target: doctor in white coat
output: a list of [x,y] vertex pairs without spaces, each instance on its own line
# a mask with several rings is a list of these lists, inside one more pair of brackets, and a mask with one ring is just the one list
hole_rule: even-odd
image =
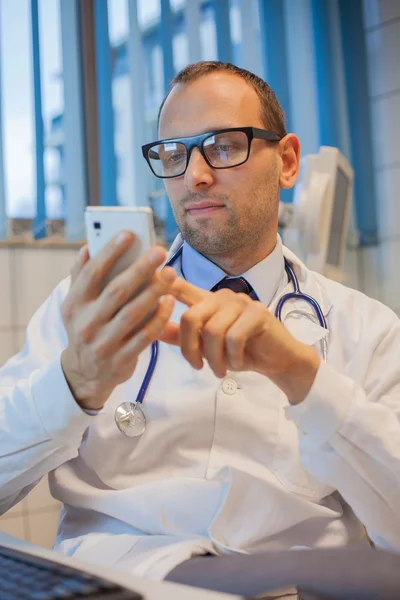
[[[282,112],[271,89],[252,73],[218,63],[198,63],[177,75],[160,113],[159,138],[169,142],[154,146],[146,155],[158,175],[167,176],[165,184],[181,234],[171,251],[184,246],[174,266],[157,272],[166,254],[158,247],[103,288],[102,279],[133,238],[124,232],[91,261],[84,248],[69,279],[61,282],[29,322],[25,348],[0,371],[0,508],[3,513],[27,494],[42,476],[48,473],[52,494],[64,503],[55,548],[62,552],[154,579],[162,579],[184,561],[201,554],[253,553],[297,547],[320,547],[375,543],[378,547],[400,550],[400,326],[396,315],[380,303],[310,271],[282,245],[277,233],[279,189],[294,186],[299,166],[299,141],[294,134],[286,134]],[[148,368],[152,341],[160,338],[159,359],[142,404],[147,424],[144,434],[131,439],[116,426],[115,411],[122,402],[134,402]],[[321,307],[329,329],[322,329],[308,303],[286,303],[281,324],[273,313],[281,295],[293,289],[285,270],[285,259],[292,266],[303,293],[313,296]],[[245,282],[247,294],[219,288],[227,279]],[[321,358],[322,338],[327,341],[327,362]]]

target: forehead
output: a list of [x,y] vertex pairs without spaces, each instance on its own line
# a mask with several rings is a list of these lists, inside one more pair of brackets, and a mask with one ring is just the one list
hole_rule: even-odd
[[263,127],[260,100],[255,90],[248,82],[237,75],[229,73],[219,72],[206,75],[186,84],[179,84],[174,87],[166,100],[160,117],[159,134],[161,139],[194,135],[209,131],[230,127],[250,126]]

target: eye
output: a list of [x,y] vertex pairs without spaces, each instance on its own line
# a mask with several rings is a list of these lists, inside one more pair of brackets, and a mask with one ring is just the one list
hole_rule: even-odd
[[217,145],[216,144],[215,149],[219,152],[227,152],[235,148],[231,145],[221,143]]
[[173,154],[170,154],[167,158],[167,162],[173,163],[177,163],[183,160],[184,160],[185,156],[183,153],[177,153]]

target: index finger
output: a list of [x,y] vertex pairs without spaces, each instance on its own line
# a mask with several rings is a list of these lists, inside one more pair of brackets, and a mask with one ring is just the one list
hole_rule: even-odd
[[203,290],[191,284],[182,278],[177,278],[171,287],[169,293],[174,295],[177,300],[190,307],[199,302],[203,301],[211,292]]
[[71,285],[74,283],[79,273],[83,267],[89,259],[88,246],[84,245],[80,250],[77,258],[71,270],[70,277],[71,275]]
[[[93,298],[97,297],[104,286],[105,277],[118,260],[128,249],[132,244],[135,238],[134,233],[123,231],[116,236],[99,252],[85,264],[78,274],[73,287],[72,296],[78,301],[84,298]],[[155,269],[161,265],[165,258],[165,249],[155,246],[147,254],[148,258],[153,264]]]
[[122,231],[111,239],[95,256],[90,257],[77,274],[74,287],[74,295],[79,297],[91,292],[95,288],[97,289],[108,272],[122,255],[133,243],[135,236],[130,232]]

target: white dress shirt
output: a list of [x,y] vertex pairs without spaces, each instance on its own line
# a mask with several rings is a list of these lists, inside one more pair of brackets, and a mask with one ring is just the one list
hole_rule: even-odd
[[[322,362],[309,395],[299,406],[289,407],[286,396],[267,378],[254,372],[229,372],[221,381],[207,365],[197,372],[182,358],[179,348],[160,343],[159,359],[143,405],[147,420],[146,432],[139,438],[127,438],[115,427],[114,412],[121,402],[135,400],[149,363],[150,349],[142,353],[132,379],[116,388],[101,411],[94,417],[83,412],[73,399],[60,367],[60,355],[68,340],[60,318],[60,307],[69,287],[69,280],[62,281],[28,324],[26,347],[0,370],[0,508],[3,513],[22,498],[45,473],[50,473],[51,493],[64,503],[55,548],[62,552],[159,580],[183,560],[202,553],[256,552],[297,547],[337,546],[366,541],[364,525],[376,545],[400,551],[400,324],[395,314],[378,302],[309,271],[279,240],[273,253],[243,275],[253,287],[261,301],[273,311],[280,296],[291,289],[284,270],[284,255],[292,264],[303,292],[318,300],[329,325],[327,364]],[[318,325],[310,305],[296,300],[285,305],[282,320],[295,337],[320,349],[320,340],[328,333]],[[225,274],[187,245],[176,271],[183,271],[188,280],[207,290]],[[177,303],[172,319],[178,322],[186,307]],[[170,253],[181,243],[179,238]]]

